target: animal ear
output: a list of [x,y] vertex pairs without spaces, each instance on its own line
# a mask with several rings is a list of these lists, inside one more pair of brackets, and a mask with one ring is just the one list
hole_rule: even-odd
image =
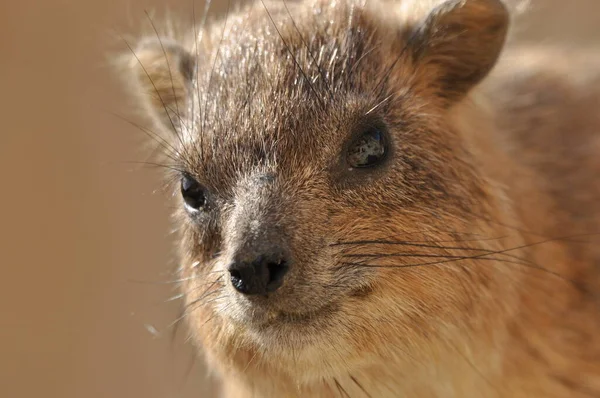
[[412,50],[418,66],[429,68],[435,82],[435,89],[441,97],[451,102],[459,100],[474,86],[486,77],[497,61],[505,42],[509,21],[508,10],[501,0],[446,0],[432,10],[414,31]]
[[178,130],[188,116],[188,104],[191,99],[191,92],[195,67],[195,60],[188,51],[177,42],[163,39],[154,38],[142,40],[137,47],[132,49],[127,57],[126,67],[128,71],[127,82],[151,118],[167,129]]

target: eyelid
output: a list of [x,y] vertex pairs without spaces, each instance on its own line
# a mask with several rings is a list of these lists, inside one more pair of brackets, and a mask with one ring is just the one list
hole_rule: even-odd
[[203,187],[207,186],[202,180],[200,177],[189,172],[185,171],[181,171],[180,174],[179,180],[188,179],[194,181]]

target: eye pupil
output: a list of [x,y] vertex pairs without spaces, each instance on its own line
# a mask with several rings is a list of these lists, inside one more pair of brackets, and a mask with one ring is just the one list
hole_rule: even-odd
[[348,153],[347,161],[351,167],[362,168],[371,167],[381,162],[385,156],[386,150],[384,139],[384,135],[380,129],[376,128],[369,128],[356,140],[350,146]]
[[197,181],[190,177],[184,176],[181,181],[181,193],[185,203],[189,208],[196,210],[204,206],[206,201],[204,191],[201,185]]
[[368,155],[367,159],[367,163],[370,164],[376,163],[379,158],[378,156],[372,155]]

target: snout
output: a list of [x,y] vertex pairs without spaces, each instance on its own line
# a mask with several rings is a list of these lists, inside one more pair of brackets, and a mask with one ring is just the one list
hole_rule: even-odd
[[268,173],[256,173],[253,177],[240,182],[236,205],[229,220],[226,233],[229,237],[225,255],[227,259],[226,268],[229,275],[229,282],[238,293],[245,296],[268,296],[276,291],[283,285],[293,263],[290,253],[290,238],[286,228],[284,208],[274,174]]
[[285,277],[290,267],[290,262],[286,255],[284,255],[282,250],[276,247],[278,245],[259,245],[262,246],[276,246],[270,249],[257,250],[253,247],[246,248],[246,252],[237,254],[234,261],[228,267],[228,271],[230,275],[230,281],[234,288],[240,293],[246,295],[266,295],[274,292],[282,286]]
[[227,214],[222,234],[225,238],[216,264],[220,271],[225,271],[225,283],[228,290],[227,299],[232,305],[230,315],[248,322],[264,323],[266,319],[275,324],[280,317],[298,317],[308,313],[316,313],[320,308],[329,304],[337,287],[335,280],[337,274],[331,271],[329,249],[319,238],[319,230],[302,228],[303,219],[308,217],[312,222],[319,213],[303,214],[297,211],[298,202],[303,198],[281,191],[289,188],[278,185],[278,179],[267,174],[257,174],[242,181],[235,192],[236,200]]

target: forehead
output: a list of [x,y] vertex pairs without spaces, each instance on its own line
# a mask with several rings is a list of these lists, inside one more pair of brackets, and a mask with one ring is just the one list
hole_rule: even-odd
[[249,9],[229,18],[226,26],[216,25],[208,33],[207,50],[199,57],[197,78],[192,107],[193,118],[189,134],[195,150],[187,163],[195,165],[200,173],[236,174],[265,161],[279,163],[297,161],[309,155],[312,163],[329,158],[339,149],[340,142],[351,133],[352,126],[386,94],[373,88],[378,87],[375,77],[385,68],[379,60],[383,42],[377,38],[382,34],[372,26],[368,12],[361,7],[345,3],[336,5],[320,3],[296,5],[282,3],[262,5],[259,1]]

